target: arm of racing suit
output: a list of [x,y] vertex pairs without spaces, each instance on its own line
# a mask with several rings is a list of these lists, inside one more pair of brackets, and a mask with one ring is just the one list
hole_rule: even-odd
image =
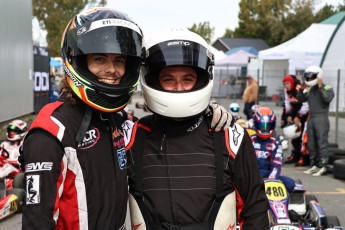
[[282,163],[283,157],[283,149],[280,140],[276,139],[275,143],[275,147],[272,154],[271,165],[271,172],[269,176],[269,178],[277,178],[280,176]]
[[321,97],[324,102],[326,103],[330,103],[334,97],[334,91],[332,87],[328,85],[323,85],[323,87],[321,88],[319,88],[319,92],[321,93]]
[[240,223],[243,222],[241,230],[254,230],[252,229],[268,230],[269,226],[267,212],[269,206],[267,198],[265,193],[264,184],[260,174],[255,152],[250,138],[247,132],[244,132],[244,137],[232,166],[233,183],[236,189],[237,201],[237,211],[239,215],[238,219]]
[[[50,134],[42,130],[35,130],[26,138],[23,147],[23,157],[26,170],[25,175],[25,179],[28,188],[28,179],[33,176],[33,192],[26,190],[27,197],[26,204],[23,208],[22,217],[22,230],[37,229],[55,229],[55,222],[53,218],[53,214],[55,205],[58,205],[58,196],[57,185],[61,169],[60,165],[64,154],[63,148],[56,138]],[[32,197],[32,202],[27,201]],[[40,165],[44,165],[47,167],[40,167]]]

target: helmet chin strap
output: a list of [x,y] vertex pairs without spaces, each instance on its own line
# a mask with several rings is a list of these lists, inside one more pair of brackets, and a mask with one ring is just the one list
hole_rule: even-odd
[[92,109],[88,107],[87,107],[82,120],[81,125],[75,138],[77,142],[78,143],[82,141],[88,128],[91,121],[92,115]]

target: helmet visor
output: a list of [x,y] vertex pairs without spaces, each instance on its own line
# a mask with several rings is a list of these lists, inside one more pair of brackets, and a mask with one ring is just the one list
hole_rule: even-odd
[[196,83],[192,90],[197,90],[202,88],[206,86],[209,82],[212,77],[212,74],[210,74],[210,66],[214,65],[213,54],[208,51],[206,47],[198,43],[190,41],[178,40],[166,41],[153,46],[148,49],[146,55],[146,67],[144,73],[145,79],[148,85],[152,87],[157,89],[162,90],[158,81],[158,76],[160,71],[163,67],[176,66],[186,66],[194,68],[197,74],[198,78]]
[[318,74],[319,73],[310,72],[306,72],[305,74],[304,72],[304,77],[305,81],[311,81],[316,79]]
[[231,110],[233,112],[239,112],[239,107],[232,107]]
[[146,63],[149,71],[156,69],[160,69],[166,66],[182,65],[198,67],[206,71],[210,64],[213,65],[213,57],[211,53],[203,46],[197,43],[191,41],[175,40],[167,41],[156,45],[149,48],[147,52],[147,56]]
[[72,56],[94,53],[109,53],[122,54],[132,56],[141,57],[142,37],[141,32],[138,26],[131,22],[119,19],[103,19],[105,20],[100,20],[87,24],[83,27],[79,28],[76,33],[68,33],[68,36],[77,36],[77,38],[67,37],[69,43],[72,44],[76,41],[74,52]]
[[269,133],[273,130],[275,129],[275,122],[267,122],[257,121],[256,119],[255,123],[255,127],[256,129],[261,131],[263,134],[268,133]]

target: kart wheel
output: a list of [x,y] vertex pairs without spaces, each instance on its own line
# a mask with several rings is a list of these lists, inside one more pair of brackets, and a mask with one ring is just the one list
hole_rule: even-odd
[[328,143],[328,147],[333,147],[338,148],[339,147],[337,143]]
[[345,159],[345,149],[336,149],[338,150],[334,150],[334,152],[330,152],[328,163],[328,164],[333,165],[336,160],[341,159]]
[[306,194],[305,196],[306,210],[308,211],[310,209],[309,205],[310,201],[314,201],[318,202],[318,200],[315,195],[310,194]]
[[341,179],[341,180],[345,180],[345,159],[339,159],[335,161],[334,160],[333,169],[333,174],[334,178]]
[[337,216],[334,216],[326,215],[326,224],[327,228],[332,228],[336,226],[340,226],[340,224],[339,220]]
[[16,175],[15,176],[13,180],[13,188],[17,188],[24,189],[25,187],[24,177],[24,173],[22,172],[21,172]]
[[17,213],[21,213],[22,212],[22,208],[25,200],[25,190],[23,189],[17,188],[12,189],[8,190],[8,194],[12,194],[16,196],[17,196],[18,199],[16,201],[17,209]]

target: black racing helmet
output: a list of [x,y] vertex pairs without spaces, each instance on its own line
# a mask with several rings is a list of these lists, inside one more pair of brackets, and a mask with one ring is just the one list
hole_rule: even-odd
[[[141,29],[125,14],[119,11],[108,8],[97,7],[82,12],[73,17],[67,26],[62,36],[61,51],[67,82],[76,96],[89,106],[103,112],[115,112],[123,109],[129,101],[138,84],[139,75],[142,59],[141,59],[143,36]],[[99,54],[101,53],[108,53],[126,55],[126,62],[125,73],[118,85],[107,84],[99,81],[97,77],[88,70],[86,63],[86,54]]]

